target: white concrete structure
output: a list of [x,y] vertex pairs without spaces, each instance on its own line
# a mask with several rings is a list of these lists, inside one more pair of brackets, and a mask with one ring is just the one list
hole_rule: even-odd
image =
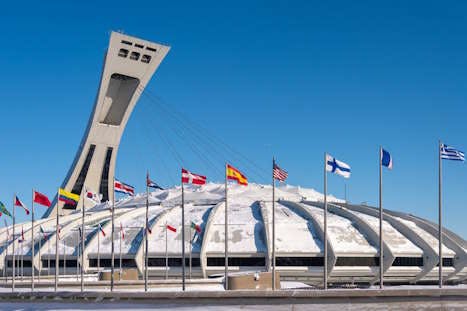
[[[120,140],[128,120],[142,92],[156,70],[168,52],[169,47],[112,31],[110,41],[105,57],[103,70],[95,104],[85,133],[74,161],[61,187],[73,193],[80,194],[85,191],[85,187],[103,196],[102,202],[113,199],[112,188],[115,166]],[[54,199],[53,206],[44,217],[55,215],[57,203]],[[61,214],[67,214],[76,207],[65,205]],[[77,204],[79,209],[82,204]]]
[[[296,280],[311,284],[321,285],[323,270],[323,220],[322,195],[310,189],[287,186],[276,188],[278,201],[276,205],[276,264],[283,280]],[[348,283],[372,284],[378,282],[379,264],[379,213],[378,209],[367,206],[345,204],[335,199],[330,199],[328,219],[329,255],[329,284]],[[230,272],[271,270],[271,186],[251,184],[246,187],[231,185],[229,191],[229,224]],[[411,215],[386,210],[384,215],[385,283],[438,283],[437,225]],[[224,185],[211,183],[201,188],[186,187],[186,255],[192,258],[192,278],[222,276],[224,269]],[[149,236],[149,276],[153,279],[176,278],[180,277],[182,260],[181,237],[181,187],[150,192],[149,224],[152,232]],[[124,267],[136,267],[142,276],[144,269],[143,239],[145,218],[145,193],[119,200],[116,204],[115,266],[118,271],[120,260],[120,222],[126,235],[122,243],[122,262]],[[86,216],[85,267],[86,273],[95,273],[110,266],[111,251],[110,218],[109,203],[101,203],[89,209]],[[467,278],[467,241],[446,229],[444,243],[444,279],[449,282],[458,283]],[[43,275],[54,275],[55,259],[55,225],[52,219],[41,219],[35,228],[36,244],[35,269]],[[63,268],[65,260],[68,274],[75,273],[79,243],[77,231],[81,223],[79,210],[63,217],[59,249],[60,273],[64,273]],[[25,261],[25,274],[30,274],[31,244],[29,223],[16,225],[16,233],[24,229],[26,241],[20,244],[16,238],[17,259],[22,254]],[[0,245],[5,245],[0,251],[0,268],[11,274],[12,242],[5,243],[4,229],[0,229]],[[201,227],[201,233],[189,229],[192,221]],[[40,226],[49,233],[45,238],[39,234]],[[178,232],[166,231],[166,224],[174,227]],[[98,224],[105,230],[106,237],[99,233]],[[168,259],[166,271],[166,254]]]

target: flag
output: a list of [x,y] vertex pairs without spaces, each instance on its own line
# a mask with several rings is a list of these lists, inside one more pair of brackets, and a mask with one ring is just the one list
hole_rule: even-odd
[[101,225],[100,223],[98,226],[98,227],[104,238],[106,235],[106,234]]
[[44,239],[47,239],[47,231],[46,233],[42,227],[41,225],[40,227],[40,233],[43,235]]
[[123,241],[125,236],[123,228],[121,221],[120,223],[120,227],[121,237]]
[[240,171],[228,164],[227,163],[226,170],[226,175],[227,179],[237,181],[238,184],[243,185],[248,185],[248,183],[247,179]]
[[34,191],[33,196],[33,202],[48,207],[52,206],[51,205],[51,203],[47,196],[43,194],[36,191]]
[[167,225],[167,229],[173,232],[177,232],[177,229],[174,227],[170,225]]
[[288,172],[282,169],[277,165],[275,161],[273,161],[273,175],[274,179],[281,181],[279,182],[283,182],[287,179],[288,175]]
[[99,194],[94,192],[86,187],[85,186],[86,197],[91,200],[95,202],[96,203],[101,203],[102,198],[102,194]]
[[381,149],[381,161],[382,165],[388,168],[388,169],[392,169],[393,167],[393,163],[392,158],[389,152],[383,149]]
[[[71,192],[69,192],[61,188],[60,187],[58,195],[59,194],[58,200],[63,202],[68,205],[75,206],[77,205],[80,199],[80,196]],[[49,201],[49,205],[50,207],[50,203]]]
[[115,180],[114,184],[115,190],[116,192],[121,193],[128,194],[132,196],[134,195],[134,187],[124,183],[117,180]]
[[188,184],[201,185],[205,185],[207,180],[206,176],[195,174],[183,168],[182,169],[182,183]]
[[350,166],[347,164],[336,159],[330,155],[326,154],[326,171],[337,174],[345,178],[349,178],[351,174]]
[[441,147],[441,157],[442,159],[460,161],[465,161],[465,157],[464,152],[456,149],[452,147],[442,144]]
[[196,230],[196,232],[201,233],[201,227],[193,222],[191,222],[191,228]]
[[3,213],[4,214],[10,217],[11,219],[12,217],[12,216],[5,206],[1,201],[0,203],[0,217]]
[[22,207],[25,211],[27,216],[28,215],[30,214],[30,212],[29,210],[22,201],[16,196],[15,197],[15,201],[14,206]]
[[151,180],[149,176],[149,173],[147,173],[147,179],[146,181],[147,187],[156,189],[165,190],[161,187],[156,183]]

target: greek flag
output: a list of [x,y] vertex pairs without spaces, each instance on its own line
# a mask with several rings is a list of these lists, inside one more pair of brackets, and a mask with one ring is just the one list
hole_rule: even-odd
[[452,147],[442,144],[440,148],[441,157],[442,159],[460,161],[465,161],[465,159],[464,152],[456,149]]
[[347,164],[336,159],[330,155],[326,154],[326,171],[337,174],[345,178],[349,178],[351,173],[350,166]]

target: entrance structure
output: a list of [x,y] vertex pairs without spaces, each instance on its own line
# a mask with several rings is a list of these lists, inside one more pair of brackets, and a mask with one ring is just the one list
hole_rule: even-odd
[[[61,187],[76,194],[84,194],[85,187],[95,192],[102,194],[102,201],[113,200],[112,185],[116,161],[120,140],[128,120],[142,92],[156,70],[168,52],[170,47],[147,41],[112,31],[109,46],[106,53],[101,80],[94,108],[89,120],[88,125],[72,165]],[[52,206],[43,217],[49,217],[55,215],[57,208],[57,202],[56,197]],[[61,214],[67,214],[77,208],[81,208],[81,202],[76,207],[65,205]],[[85,198],[81,196],[81,201]]]

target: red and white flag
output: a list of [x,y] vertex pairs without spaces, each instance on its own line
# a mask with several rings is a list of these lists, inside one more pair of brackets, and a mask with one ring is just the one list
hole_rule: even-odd
[[26,206],[16,195],[15,198],[15,202],[14,206],[22,207],[25,211],[28,216],[30,213],[29,209]]
[[177,229],[174,227],[170,225],[167,225],[167,229],[173,232],[177,232]]
[[102,233],[103,237],[107,236],[106,235],[106,234],[101,225],[100,223],[98,226],[101,233]]
[[183,168],[182,169],[182,183],[188,184],[201,185],[205,185],[206,183],[206,176],[195,174]]
[[115,179],[114,187],[116,192],[127,194],[131,195],[132,197],[134,194],[134,187],[119,181],[120,180]]
[[121,237],[123,241],[125,237],[125,236],[122,224],[120,221],[120,227]]
[[94,192],[86,187],[85,189],[86,195],[86,197],[96,203],[101,203],[102,198],[102,194],[99,194]]

